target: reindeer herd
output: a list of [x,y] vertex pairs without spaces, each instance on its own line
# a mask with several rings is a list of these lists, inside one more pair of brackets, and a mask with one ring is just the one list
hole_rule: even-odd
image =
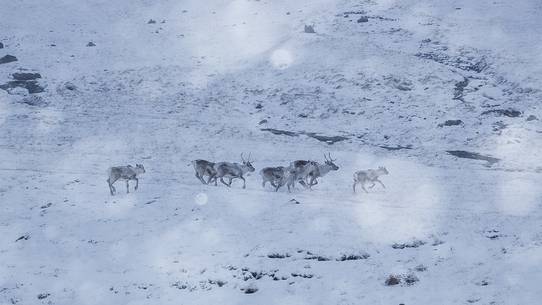
[[[262,188],[269,182],[276,192],[282,187],[286,185],[289,193],[294,188],[297,182],[306,189],[312,189],[313,186],[319,183],[317,179],[324,176],[331,171],[336,171],[340,168],[334,163],[335,161],[328,152],[328,156],[324,154],[324,162],[322,163],[310,160],[298,160],[291,162],[288,166],[266,167],[260,170],[260,174],[262,178]],[[241,163],[229,162],[212,162],[200,159],[191,162],[195,171],[195,175],[201,183],[206,184],[214,183],[216,187],[218,180],[229,188],[234,178],[243,180],[243,189],[246,188],[246,181],[243,175],[256,171],[250,160],[250,153],[246,160],[241,153]],[[109,168],[108,173],[109,177],[107,180],[111,195],[115,194],[116,190],[113,184],[118,180],[125,180],[127,193],[129,193],[129,181],[132,180],[136,181],[135,190],[137,190],[139,182],[138,176],[146,172],[143,164],[136,164],[135,168],[130,165],[113,167]],[[363,190],[367,193],[366,185],[370,183],[369,188],[374,188],[376,181],[385,189],[385,185],[379,179],[380,176],[389,174],[385,167],[379,167],[376,170],[372,169],[357,171],[354,174],[353,192],[356,193],[356,186],[359,184]],[[228,179],[227,183],[224,179]]]

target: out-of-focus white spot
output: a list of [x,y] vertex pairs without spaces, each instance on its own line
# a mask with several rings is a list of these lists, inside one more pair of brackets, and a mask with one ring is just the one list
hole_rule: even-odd
[[293,62],[293,58],[292,54],[288,50],[282,49],[278,49],[273,52],[271,56],[270,60],[273,66],[278,69],[285,69],[289,67]]
[[207,204],[208,200],[208,196],[204,193],[198,193],[195,197],[195,203],[199,205],[203,205]]
[[500,185],[499,192],[499,196],[497,200],[499,210],[507,214],[521,216],[526,215],[536,208],[539,203],[540,197],[537,186],[531,180],[515,179],[507,179]]

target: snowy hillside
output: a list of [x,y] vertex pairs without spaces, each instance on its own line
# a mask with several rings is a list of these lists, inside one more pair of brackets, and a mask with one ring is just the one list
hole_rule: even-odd
[[[0,263],[0,304],[535,304],[542,300],[542,188],[542,75],[542,4],[536,1],[341,1],[327,0],[305,1],[194,1],[64,1],[24,0],[2,2],[0,41]],[[260,168],[287,164],[296,159],[323,161],[323,154],[330,152],[340,169],[325,175],[311,191],[261,188]],[[247,177],[247,189],[237,180],[231,187],[200,184],[189,161],[196,159],[240,162],[240,153],[252,154],[256,171]],[[137,190],[126,194],[122,180],[116,183],[117,196],[110,196],[106,181],[109,166],[137,163],[146,166]],[[389,172],[369,193],[352,193],[353,172],[385,165]]]

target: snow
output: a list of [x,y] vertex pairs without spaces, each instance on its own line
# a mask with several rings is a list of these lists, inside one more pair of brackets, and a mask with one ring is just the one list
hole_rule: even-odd
[[[0,236],[0,304],[538,304],[542,296],[538,283],[542,280],[542,194],[540,187],[542,134],[540,32],[542,6],[537,2],[388,0],[384,1],[217,1],[49,1],[27,0],[2,3],[1,57],[11,53],[19,61],[0,65],[0,85],[10,81],[14,72],[40,72],[44,93],[30,94],[23,88],[0,90]],[[322,177],[312,191],[262,188],[258,171],[265,166],[284,166],[297,159],[321,160],[329,151],[341,169]],[[252,153],[256,171],[247,177],[247,189],[237,180],[230,188],[200,184],[189,161],[196,159],[240,162],[240,153]],[[126,194],[120,181],[117,196],[110,196],[106,181],[108,167],[137,163],[146,166],[137,191]],[[386,166],[390,173],[368,193],[352,193],[352,174],[357,170]],[[500,159],[497,163],[454,157],[447,150],[462,150]],[[318,136],[347,138],[332,144],[317,140]],[[401,280],[397,286],[384,284],[391,274]],[[30,105],[22,101],[33,96],[45,102]],[[519,110],[517,118],[493,110]],[[261,130],[266,128],[290,132],[283,136]],[[447,120],[462,120],[458,126],[441,126]],[[304,33],[304,25],[313,25],[316,33]],[[368,22],[358,23],[359,16],[368,16]]]

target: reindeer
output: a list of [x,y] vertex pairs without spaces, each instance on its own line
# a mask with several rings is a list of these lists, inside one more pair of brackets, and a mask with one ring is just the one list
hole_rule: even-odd
[[308,184],[311,190],[312,186],[318,184],[317,178],[322,177],[331,171],[336,171],[340,168],[333,162],[337,160],[332,158],[329,152],[327,157],[324,153],[324,156],[325,160],[324,164],[320,164],[316,162],[315,163],[317,164],[312,165],[312,167],[307,177],[308,179],[310,176],[310,180]]
[[[237,163],[223,162],[216,163],[214,167],[216,174],[211,179],[215,179],[215,183],[218,177],[222,183],[230,188],[233,179],[238,178],[243,180],[243,189],[246,188],[246,182],[243,176],[246,173],[255,171],[255,169],[252,165],[250,161],[250,153],[247,161],[244,158],[242,153],[241,156],[242,164]],[[226,183],[222,178],[228,178],[230,182]]]
[[289,186],[293,186],[296,181],[306,188],[312,189],[312,186],[318,184],[317,178],[322,177],[331,171],[336,171],[340,168],[333,162],[337,159],[332,159],[329,152],[327,156],[324,154],[325,161],[323,165],[319,163],[314,161],[304,160],[298,160],[291,163],[290,167],[293,175],[288,182]]
[[359,171],[355,172],[353,177],[354,179],[353,190],[356,194],[356,185],[359,183],[364,191],[367,193],[369,192],[364,187],[366,183],[371,182],[372,184],[369,188],[373,188],[375,185],[375,181],[381,184],[383,188],[387,188],[385,186],[378,178],[383,175],[388,175],[389,173],[385,167],[380,166],[375,170],[371,169]]
[[[215,163],[213,162],[208,161],[200,159],[192,161],[195,171],[195,176],[204,184],[209,184],[214,178],[215,187],[217,184],[216,180],[215,175],[216,177]],[[209,176],[209,179],[206,181],[202,178],[205,176]]]
[[[288,183],[288,180],[290,176],[290,167],[277,166],[279,167],[268,167],[264,168],[259,172],[262,177],[262,187],[266,188],[265,185],[268,181],[275,188],[275,192],[277,192],[279,188],[283,186]],[[290,191],[290,184],[288,184],[288,191]]]
[[108,171],[109,178],[107,180],[110,190],[112,196],[116,193],[116,188],[112,185],[118,180],[126,180],[126,185],[127,193],[129,193],[129,180],[135,180],[136,184],[134,190],[138,190],[138,176],[146,172],[142,164],[136,164],[136,167],[132,167],[131,165],[114,167],[109,168]]

